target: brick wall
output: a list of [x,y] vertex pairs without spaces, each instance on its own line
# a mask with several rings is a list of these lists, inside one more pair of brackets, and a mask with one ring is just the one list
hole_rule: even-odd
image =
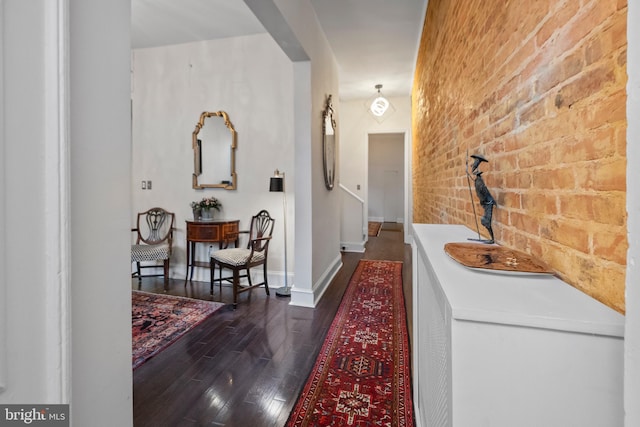
[[626,0],[536,0],[525,3],[512,0],[430,0],[418,56],[413,93],[413,151],[414,221],[425,223],[461,223],[476,229],[465,171],[466,152],[483,154],[489,161],[481,166],[484,180],[497,202],[492,221],[497,243],[530,253],[544,261],[565,281],[620,312],[624,312],[624,289],[627,242],[625,201],[626,139]]

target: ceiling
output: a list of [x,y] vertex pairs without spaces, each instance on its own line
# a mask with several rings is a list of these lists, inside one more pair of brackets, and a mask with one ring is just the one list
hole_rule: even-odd
[[[410,96],[413,77],[413,71],[425,13],[427,0],[310,0],[338,63],[340,84],[340,98],[344,100],[367,98],[375,92],[374,85],[383,84],[382,92],[388,96]],[[132,48],[142,48],[262,33],[266,30],[242,0],[132,0]]]

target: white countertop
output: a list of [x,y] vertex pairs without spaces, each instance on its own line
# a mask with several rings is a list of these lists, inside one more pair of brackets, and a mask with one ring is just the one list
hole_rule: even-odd
[[523,326],[616,337],[624,337],[624,316],[552,275],[517,275],[467,268],[451,258],[444,250],[445,243],[456,242],[469,242],[468,238],[477,238],[477,233],[462,225],[420,224],[413,224],[414,238],[418,251],[416,256],[428,259],[427,266],[431,266],[448,301],[453,318],[459,320],[485,322]]

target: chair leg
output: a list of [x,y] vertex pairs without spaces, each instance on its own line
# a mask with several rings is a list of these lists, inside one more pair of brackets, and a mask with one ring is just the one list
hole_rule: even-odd
[[210,294],[213,295],[214,282],[215,274],[215,267],[216,263],[211,258],[210,265]]
[[253,287],[253,284],[251,278],[250,268],[247,268],[246,273],[247,278],[249,286],[249,287]]
[[141,267],[140,262],[136,262],[137,272],[138,280],[140,284],[141,282]]
[[220,271],[219,278],[219,287],[220,299],[222,302],[222,284],[223,268],[221,264],[219,267]]
[[169,272],[169,265],[170,261],[169,259],[165,259],[164,262],[164,280],[165,290],[168,290]]
[[[270,295],[270,291],[268,286],[267,271],[267,266],[265,262],[263,265],[264,283],[265,287],[266,295]],[[285,273],[286,275],[286,272]]]
[[237,306],[238,291],[239,283],[239,270],[234,268],[233,271],[233,304],[234,310]]

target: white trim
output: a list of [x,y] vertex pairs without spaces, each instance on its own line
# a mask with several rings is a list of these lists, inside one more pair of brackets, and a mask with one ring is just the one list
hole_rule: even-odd
[[404,211],[404,244],[411,244],[412,240],[410,226],[413,221],[413,197],[412,174],[412,154],[411,133],[411,129],[404,132],[404,147],[405,163],[404,174],[405,172],[404,181],[404,204],[405,202]]
[[[365,134],[365,161],[366,193],[365,212],[368,217],[368,210],[369,198],[368,194],[369,168],[369,143],[371,135],[388,134],[402,134],[404,143],[403,147],[404,153],[404,183],[403,187],[404,191],[404,211],[403,224],[412,224],[413,220],[413,209],[412,164],[411,129],[403,129],[395,130],[391,129],[380,131],[367,131]],[[409,227],[404,227],[404,240],[405,244],[410,244],[411,242]],[[384,222],[384,218],[372,217],[368,221]]]
[[339,186],[344,191],[362,204],[364,204],[364,200],[360,197],[354,193],[349,189],[347,187],[340,183]]
[[45,81],[44,165],[45,205],[45,235],[42,243],[45,248],[46,263],[45,267],[46,293],[45,301],[46,307],[46,370],[45,389],[48,403],[69,403],[71,394],[71,374],[70,359],[71,355],[70,296],[70,228],[69,221],[70,207],[69,114],[69,93],[68,60],[69,44],[68,35],[69,27],[68,23],[69,9],[68,0],[50,0],[45,3],[44,15],[45,29]]
[[351,252],[364,253],[365,251],[365,247],[366,241],[362,241],[364,242],[342,242],[341,244],[341,248],[343,252]]
[[291,290],[292,298],[290,305],[314,308],[323,295],[335,276],[342,266],[342,257],[340,253],[333,261],[314,285],[312,291],[305,289],[297,289],[294,284]]
[[[5,307],[6,295],[6,278],[5,257],[6,251],[5,244],[6,240],[5,231],[5,196],[6,198],[4,173],[0,173],[0,394],[6,390],[6,330],[6,311]],[[4,139],[4,114],[5,102],[3,86],[4,78],[3,74],[4,64],[4,47],[3,32],[0,30],[0,158],[2,161],[2,166],[1,170],[6,171],[6,157],[4,151],[5,142]],[[0,0],[0,25],[4,26],[4,1]]]
[[635,426],[640,425],[640,408],[637,404],[640,394],[640,290],[638,286],[640,279],[640,189],[637,184],[640,177],[640,172],[637,165],[640,160],[640,124],[637,119],[640,109],[640,27],[634,23],[640,18],[640,3],[631,1],[628,3],[627,22],[627,92],[626,115],[627,120],[626,141],[626,151],[627,161],[626,176],[627,190],[626,199],[628,248],[627,252],[625,298],[626,309],[624,373],[624,400],[625,426]]
[[315,308],[315,304],[313,291],[306,289],[297,289],[295,286],[291,288],[291,300],[290,305],[299,306],[297,307]]

